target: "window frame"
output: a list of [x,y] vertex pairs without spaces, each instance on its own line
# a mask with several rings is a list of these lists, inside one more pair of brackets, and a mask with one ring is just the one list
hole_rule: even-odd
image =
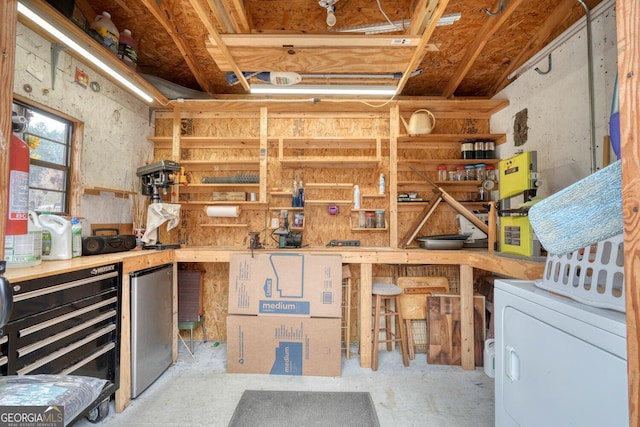
[[[66,205],[66,212],[59,212],[70,216],[79,216],[80,210],[80,200],[82,195],[81,176],[81,169],[82,137],[84,130],[84,123],[75,118],[64,113],[25,97],[15,94],[13,97],[13,102],[30,109],[38,110],[39,113],[69,122],[70,126],[70,135],[68,135],[69,143],[67,156],[69,164],[67,168],[50,163],[46,163],[46,167],[62,170],[66,169],[68,173],[65,192],[67,197]],[[38,166],[42,166],[43,162],[37,159],[30,159],[30,165]]]

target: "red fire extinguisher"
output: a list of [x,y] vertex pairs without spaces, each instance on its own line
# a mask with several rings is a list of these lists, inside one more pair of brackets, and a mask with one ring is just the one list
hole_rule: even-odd
[[[7,205],[8,217],[6,223],[6,235],[19,235],[28,233],[29,176],[30,153],[28,145],[14,133],[12,133],[10,144],[9,181],[8,203]],[[26,126],[26,121],[24,117],[12,116],[13,132],[22,132]]]

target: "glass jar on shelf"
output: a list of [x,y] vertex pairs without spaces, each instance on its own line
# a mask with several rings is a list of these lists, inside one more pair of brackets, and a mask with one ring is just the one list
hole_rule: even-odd
[[375,213],[375,228],[385,228],[385,211],[383,210],[376,210]]
[[491,165],[487,165],[486,167],[485,174],[485,178],[486,180],[495,181],[497,180],[497,176],[495,166]]
[[451,170],[449,171],[448,172],[448,181],[456,181],[457,179],[456,172],[455,170]]
[[438,176],[438,181],[446,181],[447,179],[447,166],[442,164],[437,166]]
[[463,180],[467,181],[471,181],[475,180],[475,166],[471,165],[466,165],[464,168],[464,178]]
[[475,167],[475,179],[480,181],[484,181],[486,178],[486,165],[484,164],[476,164]]
[[365,215],[365,228],[375,228],[375,213],[372,211],[367,211]]
[[463,181],[464,179],[465,174],[465,170],[464,166],[460,165],[458,166],[456,166],[456,181]]

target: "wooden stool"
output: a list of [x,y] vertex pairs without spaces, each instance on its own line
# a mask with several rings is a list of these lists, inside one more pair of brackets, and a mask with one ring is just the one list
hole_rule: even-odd
[[[373,335],[372,358],[372,370],[376,371],[378,367],[378,348],[380,343],[387,343],[387,351],[392,351],[392,343],[399,342],[400,344],[404,366],[409,366],[409,361],[406,342],[404,334],[404,322],[402,318],[399,294],[402,294],[402,289],[396,285],[391,283],[374,282],[372,286],[372,295],[375,299],[373,311]],[[391,317],[395,318],[395,331],[391,331]],[[380,318],[384,317],[384,327],[380,328]],[[380,339],[380,332],[385,332],[384,339]],[[391,306],[392,299],[394,303],[393,310]]]

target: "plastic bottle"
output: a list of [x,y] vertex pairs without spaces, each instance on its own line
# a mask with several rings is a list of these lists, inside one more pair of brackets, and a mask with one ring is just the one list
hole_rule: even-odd
[[138,50],[136,42],[133,39],[131,33],[129,29],[124,29],[119,37],[118,52],[118,57],[134,71],[136,70],[138,57]]
[[358,185],[354,185],[354,209],[360,209],[361,207],[361,194],[360,189]]
[[78,257],[82,255],[82,226],[78,218],[74,217],[71,220],[72,245],[72,257]]
[[292,192],[292,207],[298,207],[299,205],[298,192],[298,188],[296,180],[294,179],[293,183]]
[[42,260],[42,228],[39,223],[37,215],[32,210],[29,213],[28,233],[23,235],[5,235],[5,259],[7,262],[7,268],[18,267],[28,267],[41,264]]
[[111,50],[114,54],[118,55],[118,47],[120,34],[116,27],[111,20],[111,15],[105,11],[100,15],[96,16],[95,20],[91,23],[90,27],[92,35],[104,46]]
[[[41,214],[39,218],[40,223],[43,229],[43,249],[42,260],[63,260],[72,258],[72,239],[71,222],[61,217],[50,214]],[[45,249],[46,239],[44,231],[46,230],[49,234],[50,244],[50,251]]]
[[385,193],[385,186],[386,188],[385,182],[385,178],[383,173],[381,173],[379,177],[379,193],[380,195],[384,195]]
[[304,207],[304,191],[303,182],[301,179],[299,183],[298,194],[298,207]]
[[439,165],[438,167],[437,165],[438,177],[438,181],[446,181],[447,179],[447,166],[445,165]]

